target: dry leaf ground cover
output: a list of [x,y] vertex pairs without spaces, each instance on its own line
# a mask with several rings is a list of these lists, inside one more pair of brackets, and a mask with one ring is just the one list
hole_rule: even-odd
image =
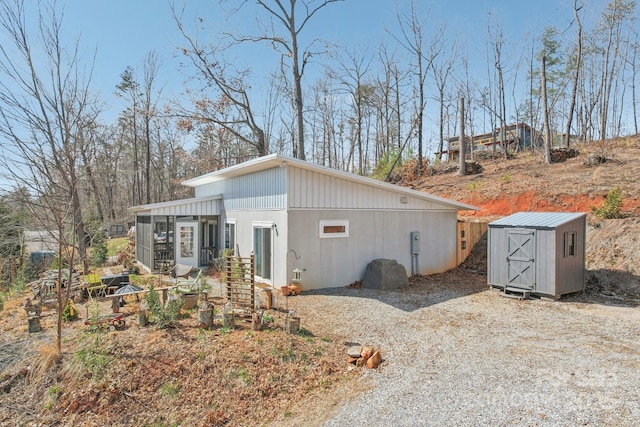
[[[164,426],[259,425],[278,416],[286,417],[291,405],[304,396],[324,393],[353,374],[346,369],[344,347],[327,336],[317,336],[304,328],[296,335],[284,333],[284,313],[272,310],[273,321],[260,331],[253,331],[250,322],[239,319],[233,329],[223,328],[219,320],[212,330],[199,329],[194,311],[187,311],[174,328],[162,330],[137,325],[130,303],[125,306],[127,328],[117,331],[92,331],[80,321],[64,324],[64,353],[57,359],[51,345],[54,327],[53,312],[47,312],[43,319],[44,333],[28,334],[23,310],[10,304],[0,319],[3,331],[0,341],[0,361],[5,369],[0,379],[0,425]],[[101,309],[108,313],[106,301]]]
[[[0,426],[31,425],[139,425],[143,426],[276,425],[462,425],[637,425],[640,421],[637,371],[640,367],[638,296],[633,287],[640,282],[640,209],[640,146],[637,137],[581,147],[579,157],[544,167],[534,155],[521,152],[515,159],[483,161],[483,173],[462,178],[447,174],[422,177],[405,185],[480,206],[483,220],[523,210],[587,211],[601,203],[611,187],[623,190],[625,218],[601,221],[589,215],[587,252],[588,292],[564,297],[558,302],[505,300],[486,288],[486,249],[480,244],[463,266],[443,274],[416,279],[407,291],[379,292],[346,287],[322,292],[305,292],[300,296],[278,301],[278,307],[293,308],[301,319],[302,334],[289,335],[284,332],[284,313],[273,310],[274,323],[263,331],[252,331],[249,323],[240,322],[234,330],[223,329],[219,319],[211,332],[198,329],[195,312],[187,312],[174,328],[166,330],[137,326],[132,304],[125,305],[127,328],[114,332],[89,332],[80,320],[65,324],[62,357],[56,358],[53,351],[54,311],[44,312],[42,333],[28,334],[22,296],[7,300],[0,316]],[[346,363],[346,347],[354,343],[372,345],[382,351],[384,362],[379,370],[352,369]],[[585,166],[584,159],[594,150],[611,160],[597,166]],[[106,300],[100,309],[103,314],[111,310]]]

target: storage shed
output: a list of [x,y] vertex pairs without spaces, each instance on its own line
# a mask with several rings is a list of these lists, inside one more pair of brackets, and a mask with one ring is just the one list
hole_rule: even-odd
[[562,295],[583,290],[585,285],[585,261],[586,213],[524,212],[520,212],[490,223],[488,227],[488,285],[501,288],[507,293],[533,294],[558,298]]

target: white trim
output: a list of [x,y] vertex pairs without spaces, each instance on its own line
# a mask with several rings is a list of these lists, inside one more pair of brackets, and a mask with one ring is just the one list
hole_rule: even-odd
[[[349,237],[349,220],[319,220],[319,238],[334,238]],[[343,232],[326,232],[324,228],[328,226],[343,226],[345,231]]]
[[[273,285],[274,275],[274,234],[272,231],[274,227],[274,221],[252,221],[251,236],[251,245],[254,256],[258,256],[255,249],[255,237],[254,233],[256,229],[269,229],[271,234],[270,238],[271,242],[269,250],[270,252],[268,261],[269,265],[270,278],[266,278],[255,273],[255,277],[257,282]],[[264,259],[260,261],[264,262]]]
[[274,224],[274,222],[272,221],[252,221],[252,227],[268,228],[272,228]]

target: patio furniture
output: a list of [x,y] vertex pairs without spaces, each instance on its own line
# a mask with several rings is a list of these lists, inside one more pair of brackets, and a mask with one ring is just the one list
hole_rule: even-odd
[[84,285],[87,292],[91,296],[102,297],[106,296],[107,289],[107,285],[102,282],[100,275],[96,274],[88,274],[84,276]]
[[202,274],[203,270],[201,268],[195,278],[176,278],[176,291],[183,293],[196,293],[200,291]]
[[193,269],[193,267],[189,265],[182,264],[177,263],[173,267],[169,272],[171,276],[171,277],[176,278],[176,282],[178,278],[183,278],[188,279],[189,275]]

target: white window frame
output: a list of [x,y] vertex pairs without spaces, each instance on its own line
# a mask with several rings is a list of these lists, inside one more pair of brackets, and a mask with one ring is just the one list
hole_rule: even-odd
[[[349,237],[349,220],[319,220],[319,238],[340,238]],[[339,232],[329,233],[325,232],[325,226],[343,226],[345,231],[343,232]]]
[[[254,234],[256,229],[270,229],[270,246],[269,251],[270,253],[267,262],[268,262],[269,274],[272,277],[264,277],[260,275],[256,271],[256,278],[258,282],[269,284],[273,284],[274,266],[274,247],[275,243],[274,238],[274,222],[270,221],[252,221],[252,234],[251,232],[252,240],[251,247],[254,252],[254,256],[259,256],[255,252],[255,245]],[[266,261],[263,258],[262,262]]]
[[[223,235],[224,240],[223,247],[224,245],[224,249],[231,249],[235,254],[235,246],[237,239],[237,232],[236,219],[229,219],[229,218],[225,220],[224,237]],[[225,247],[227,246],[226,236],[227,238],[226,232],[227,234],[227,225],[232,225],[233,227],[233,241],[229,243],[231,247],[229,248]]]

